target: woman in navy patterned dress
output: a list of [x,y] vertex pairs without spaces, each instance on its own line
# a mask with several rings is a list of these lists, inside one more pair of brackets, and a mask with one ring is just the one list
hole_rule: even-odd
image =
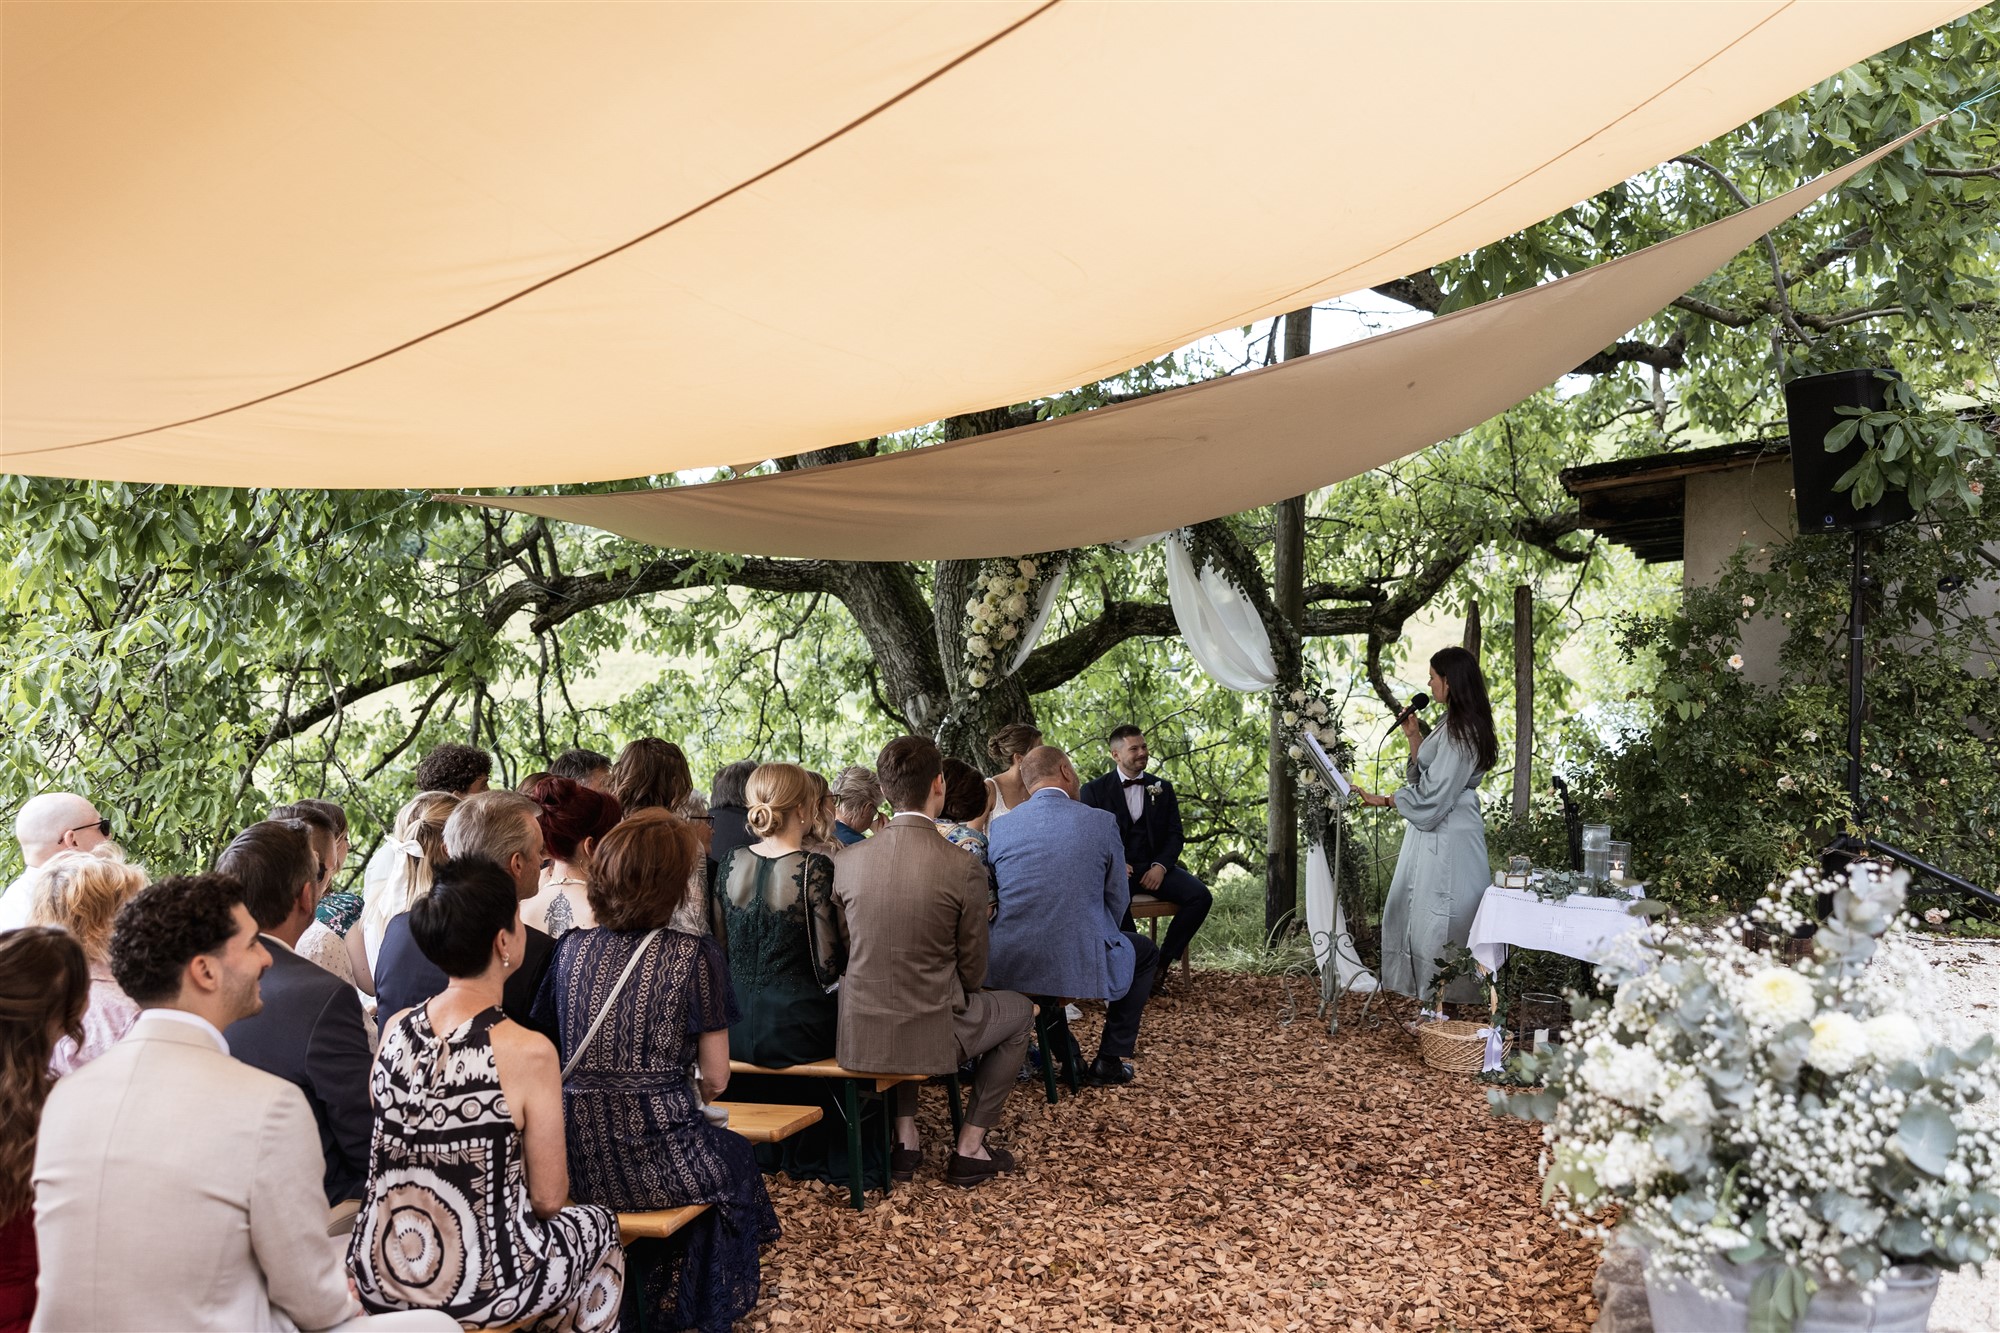
[[690,823],[664,810],[647,809],[630,816],[603,839],[588,894],[598,926],[570,931],[558,942],[535,1011],[555,1031],[566,1071],[563,1092],[573,1196],[621,1210],[652,1210],[704,1203],[712,1206],[665,1246],[636,1245],[630,1253],[634,1325],[723,1333],[756,1306],[760,1289],[760,1247],[778,1238],[779,1228],[748,1140],[707,1120],[701,1103],[720,1096],[729,1079],[728,1024],[736,1017],[725,958],[715,939],[670,928],[703,848]]
[[371,1079],[371,1097],[378,1109],[366,1198],[349,1243],[348,1261],[360,1298],[371,1312],[436,1309],[471,1327],[530,1322],[538,1330],[615,1330],[619,1319],[624,1268],[615,1215],[606,1207],[565,1204],[568,1192],[559,1067],[547,1039],[506,1019],[500,1005],[505,978],[524,957],[525,938],[512,877],[490,861],[470,858],[438,865],[434,886],[411,910],[411,932],[420,950],[450,978],[444,992],[391,1018]]

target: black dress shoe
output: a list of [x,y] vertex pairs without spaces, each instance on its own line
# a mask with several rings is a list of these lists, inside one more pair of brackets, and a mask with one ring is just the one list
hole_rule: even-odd
[[1004,1169],[998,1159],[984,1159],[964,1156],[954,1151],[950,1157],[945,1175],[946,1183],[963,1188],[973,1188],[997,1177]]
[[1084,1081],[1094,1086],[1112,1086],[1128,1084],[1134,1081],[1135,1073],[1131,1065],[1120,1059],[1101,1055],[1084,1067]]
[[1156,967],[1149,994],[1149,998],[1160,996],[1167,992],[1171,966],[1162,958]]
[[898,1145],[892,1149],[890,1157],[890,1173],[892,1180],[901,1183],[910,1182],[919,1168],[923,1165],[924,1155],[921,1149],[907,1149]]

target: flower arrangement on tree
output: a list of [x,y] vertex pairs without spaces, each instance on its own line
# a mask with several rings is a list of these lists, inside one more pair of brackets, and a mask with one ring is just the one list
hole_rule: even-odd
[[[1969,1108],[2000,1093],[1990,1036],[1961,1046],[1939,1017],[1933,974],[1904,937],[1907,874],[1862,862],[1838,877],[1797,871],[1747,913],[1716,929],[1649,926],[1644,947],[1599,969],[1611,999],[1576,997],[1571,1041],[1522,1064],[1546,1083],[1538,1094],[1490,1094],[1497,1110],[1546,1122],[1545,1190],[1564,1224],[1607,1240],[1599,1215],[1615,1204],[1625,1230],[1647,1250],[1650,1281],[1687,1283],[1707,1295],[1721,1294],[1719,1260],[1761,1267],[1750,1289],[1751,1328],[1790,1329],[1818,1289],[1845,1284],[1878,1291],[1892,1265],[1924,1265],[1950,1270],[2000,1256],[2000,1134]],[[1784,937],[1810,922],[1814,894],[1830,894],[1832,913],[1818,924],[1811,955],[1787,966],[1741,942],[1751,927]]]
[[974,581],[975,595],[966,602],[966,678],[972,696],[1009,674],[1008,668],[1034,617],[1041,590],[1061,575],[1069,557],[1068,551],[1029,557],[986,560]]
[[1286,754],[1299,766],[1300,810],[1310,842],[1324,843],[1341,800],[1337,793],[1330,791],[1308,759],[1305,738],[1309,736],[1318,741],[1337,764],[1345,765],[1352,761],[1337,724],[1336,703],[1315,683],[1308,679],[1283,694],[1279,721],[1286,731]]

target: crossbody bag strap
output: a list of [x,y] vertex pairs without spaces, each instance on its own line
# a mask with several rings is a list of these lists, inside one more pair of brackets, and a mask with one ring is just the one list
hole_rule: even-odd
[[561,1070],[560,1077],[566,1080],[594,1039],[635,969],[653,942],[661,933],[661,929],[655,928],[646,935],[635,949],[582,1039]]

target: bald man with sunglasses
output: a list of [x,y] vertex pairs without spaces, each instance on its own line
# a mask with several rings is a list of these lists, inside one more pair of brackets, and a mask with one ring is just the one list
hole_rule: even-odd
[[42,866],[58,852],[73,850],[91,852],[110,840],[111,820],[102,816],[88,799],[70,792],[46,792],[29,799],[15,816],[15,836],[21,848],[26,868],[0,895],[0,930],[20,928],[28,924],[30,887]]

